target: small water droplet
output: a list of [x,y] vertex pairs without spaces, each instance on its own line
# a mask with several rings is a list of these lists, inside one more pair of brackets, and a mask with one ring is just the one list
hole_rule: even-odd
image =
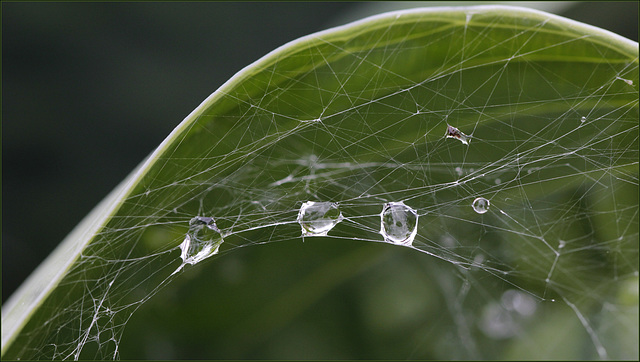
[[331,229],[344,219],[337,203],[327,202],[322,202],[306,201],[300,208],[297,219],[302,229],[302,236],[326,236]]
[[558,248],[561,249],[565,247],[566,243],[567,242],[563,240],[559,240],[559,244]]
[[411,245],[417,232],[418,216],[417,212],[413,209],[405,204],[402,202],[390,202],[384,205],[383,209],[380,215],[381,221],[381,228],[380,233],[384,238],[385,241],[400,245]]
[[581,123],[583,123],[588,119],[584,116],[582,116],[580,120]]
[[496,178],[495,180],[495,184],[498,185],[500,185],[502,181],[501,180],[500,178]]
[[189,221],[190,226],[184,240],[180,246],[182,251],[181,256],[184,264],[189,264],[193,265],[213,255],[217,254],[220,246],[224,241],[220,231],[217,227],[212,217],[206,217],[196,216]]
[[479,214],[483,214],[487,212],[489,208],[490,204],[489,200],[480,196],[473,201],[472,206],[475,212]]
[[456,172],[458,176],[462,176],[463,172],[463,169],[460,167],[456,167],[455,169],[455,173]]
[[445,134],[446,138],[452,138],[457,139],[461,142],[466,145],[469,145],[470,140],[471,136],[466,135],[463,133],[458,129],[457,128],[450,125],[447,125],[447,129]]

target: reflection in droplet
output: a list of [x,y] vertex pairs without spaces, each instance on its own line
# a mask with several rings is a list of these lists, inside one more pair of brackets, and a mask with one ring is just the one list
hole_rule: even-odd
[[584,116],[582,116],[580,120],[581,123],[583,123],[588,119]]
[[489,208],[490,204],[489,200],[480,196],[473,201],[472,206],[475,212],[479,214],[483,214],[487,212]]
[[215,254],[217,254],[220,246],[224,241],[220,231],[217,227],[213,218],[197,216],[190,220],[190,226],[184,240],[180,246],[182,251],[181,256],[184,264],[189,264],[193,265]]
[[302,229],[302,236],[326,236],[331,229],[343,219],[338,203],[326,202],[322,202],[306,201],[300,208],[297,220]]
[[405,204],[402,202],[390,202],[384,205],[383,209],[380,215],[381,221],[381,228],[380,233],[384,238],[385,241],[400,245],[411,245],[417,232],[418,216],[417,212],[413,209]]

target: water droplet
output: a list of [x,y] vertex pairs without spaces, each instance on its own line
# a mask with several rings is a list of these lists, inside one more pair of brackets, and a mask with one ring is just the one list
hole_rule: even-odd
[[402,202],[390,202],[385,204],[380,215],[381,219],[381,228],[380,233],[384,238],[385,241],[400,245],[411,245],[417,232],[418,216],[416,211]]
[[559,244],[558,248],[561,249],[565,247],[566,243],[567,242],[563,240],[559,240]]
[[213,218],[196,216],[190,220],[190,226],[184,240],[180,246],[182,251],[181,256],[184,264],[189,264],[193,265],[213,255],[217,254],[220,246],[224,241],[220,231],[217,227]]
[[456,172],[458,176],[462,176],[463,172],[462,168],[460,167],[456,167],[455,169],[455,173]]
[[337,203],[327,202],[322,202],[306,201],[300,208],[297,219],[302,229],[302,236],[326,236],[331,229],[344,219]]
[[501,180],[500,178],[496,178],[495,180],[495,184],[498,185],[500,185],[502,181]]
[[584,116],[582,116],[580,120],[581,123],[583,123],[588,119]]
[[479,214],[483,214],[487,212],[489,208],[490,204],[489,200],[486,200],[488,199],[482,197],[478,197],[473,201],[472,206],[475,212]]
[[471,136],[466,135],[463,133],[458,129],[457,128],[450,125],[447,125],[447,129],[445,134],[446,138],[453,138],[457,139],[461,142],[466,145],[469,145],[469,143]]

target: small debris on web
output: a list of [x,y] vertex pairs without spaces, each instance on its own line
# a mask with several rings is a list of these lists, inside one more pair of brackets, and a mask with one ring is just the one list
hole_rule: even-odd
[[458,129],[457,128],[447,124],[446,138],[452,138],[457,139],[461,142],[466,145],[469,145],[470,140],[471,136],[469,136],[463,133]]
[[626,83],[631,86],[633,86],[633,81],[628,79],[626,79],[616,76],[616,79],[620,80]]

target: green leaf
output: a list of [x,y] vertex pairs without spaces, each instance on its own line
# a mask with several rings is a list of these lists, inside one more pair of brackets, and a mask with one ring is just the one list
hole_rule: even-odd
[[[500,358],[538,353],[546,358],[637,358],[637,340],[619,341],[619,330],[637,331],[637,296],[629,308],[629,283],[638,283],[638,44],[605,31],[542,12],[512,7],[486,7],[421,9],[385,14],[301,38],[277,49],[237,74],[193,111],[142,164],[75,229],[2,308],[2,358],[115,358],[148,339],[171,341],[180,358],[300,358],[305,350],[316,358]],[[213,217],[223,240],[216,262],[183,266],[179,248],[194,216]],[[410,249],[380,243],[380,213],[384,203],[402,201],[419,214],[417,235]],[[302,237],[297,212],[305,201],[337,202],[344,217],[325,237]],[[562,349],[546,348],[550,331],[534,314],[574,323]],[[169,302],[180,321],[169,338],[154,322],[153,311],[166,315]],[[248,270],[238,281],[218,279],[234,261]],[[445,136],[449,124],[470,137],[468,145]],[[489,211],[480,215],[470,207],[478,196],[490,200]],[[192,300],[175,301],[169,291],[195,295]],[[136,329],[136,317],[143,321],[145,332],[125,332]],[[317,314],[330,309],[335,317],[318,319]],[[251,252],[243,247],[268,244]],[[330,319],[339,325],[323,326]]]

